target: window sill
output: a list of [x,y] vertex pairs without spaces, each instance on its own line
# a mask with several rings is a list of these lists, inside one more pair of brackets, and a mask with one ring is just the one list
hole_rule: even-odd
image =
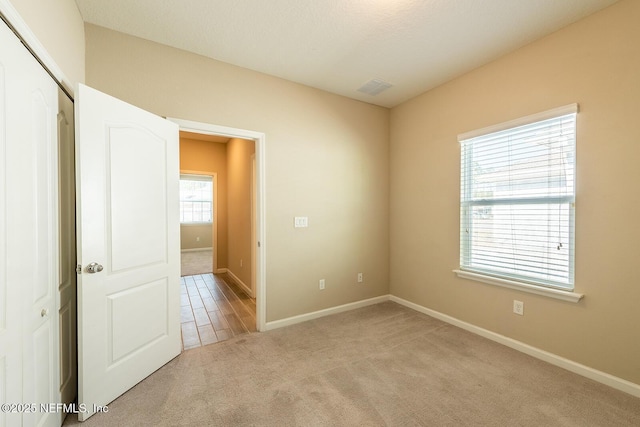
[[577,293],[570,291],[566,291],[538,286],[521,282],[498,278],[472,272],[459,270],[452,270],[458,277],[470,280],[478,281],[484,283],[521,291],[543,296],[575,303],[579,302],[583,298],[584,294]]

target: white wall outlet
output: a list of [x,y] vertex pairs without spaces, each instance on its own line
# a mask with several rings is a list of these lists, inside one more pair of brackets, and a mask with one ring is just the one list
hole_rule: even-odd
[[513,303],[513,311],[515,314],[522,315],[524,314],[524,302],[516,300],[514,300]]
[[363,273],[358,273],[357,277],[357,281],[358,283],[362,283],[363,281]]
[[243,267],[243,259],[240,259],[240,267]]
[[325,279],[320,279],[319,282],[319,288],[320,290],[324,290],[325,288]]
[[199,242],[200,241],[200,237],[196,237],[196,241]]
[[301,228],[308,227],[308,217],[294,217],[294,227],[297,228]]

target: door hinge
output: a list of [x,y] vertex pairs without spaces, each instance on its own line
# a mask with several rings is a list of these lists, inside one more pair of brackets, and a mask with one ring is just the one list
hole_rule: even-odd
[[80,264],[77,264],[76,269],[76,273],[78,274],[82,274],[82,268]]

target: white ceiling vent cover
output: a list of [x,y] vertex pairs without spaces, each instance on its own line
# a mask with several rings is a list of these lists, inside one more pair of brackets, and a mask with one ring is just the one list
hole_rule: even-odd
[[378,79],[373,79],[362,85],[357,91],[365,93],[374,96],[391,87],[392,87],[392,84]]

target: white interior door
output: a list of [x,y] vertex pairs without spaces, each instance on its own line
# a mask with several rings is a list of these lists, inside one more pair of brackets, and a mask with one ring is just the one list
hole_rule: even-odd
[[79,419],[84,420],[179,354],[181,350],[179,315],[179,160],[178,125],[81,84],[76,92],[76,147],[78,262],[82,270],[78,277],[78,404],[87,411],[79,414]]
[[57,86],[4,23],[0,22],[0,403],[11,405],[0,412],[0,426],[59,426],[61,413],[42,411],[40,405],[60,401],[57,281],[58,274],[57,169],[56,117],[58,110]]

